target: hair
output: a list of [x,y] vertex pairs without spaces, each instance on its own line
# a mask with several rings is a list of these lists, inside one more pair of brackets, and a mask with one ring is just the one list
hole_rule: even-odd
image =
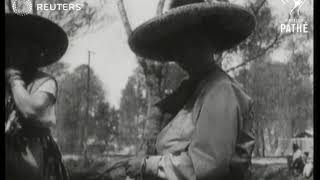
[[295,142],[292,147],[294,151],[298,149],[299,149],[299,147]]

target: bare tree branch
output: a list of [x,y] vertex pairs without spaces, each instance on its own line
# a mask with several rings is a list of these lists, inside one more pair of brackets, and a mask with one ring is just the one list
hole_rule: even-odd
[[157,7],[156,14],[157,15],[161,15],[163,12],[164,6],[166,1],[164,0],[159,0]]
[[[128,37],[130,36],[132,32],[132,28],[129,21],[126,10],[124,4],[123,0],[118,0],[117,4],[121,19],[123,24]],[[143,71],[145,75],[146,77],[147,75],[147,68],[146,70],[147,65],[144,58],[138,57],[137,55],[136,59],[137,57],[138,62],[142,67]]]
[[253,11],[254,15],[257,15],[263,6],[266,2],[268,0],[262,0],[262,1],[259,5],[255,6],[252,2],[250,5],[251,10]]
[[[151,111],[152,103],[153,102],[152,97],[153,96],[151,92],[153,87],[152,82],[148,80],[154,75],[158,78],[158,85],[161,86],[163,79],[158,77],[163,73],[161,73],[163,68],[161,65],[148,63],[145,58],[140,57],[136,56],[138,62],[141,67],[146,80],[146,85],[148,89],[147,92],[148,105],[147,110],[147,116],[149,117],[155,110]],[[154,135],[158,133],[160,128],[160,124],[162,116],[155,116],[154,114],[154,117],[147,120],[151,123],[150,124],[147,128],[147,124],[143,125],[144,126],[143,133],[143,137],[144,141],[140,148],[140,149],[144,149],[141,147],[146,147],[146,152],[153,152],[155,139]],[[128,17],[126,11],[123,0],[118,0],[117,4],[121,18],[123,24],[127,34],[129,36],[131,35],[132,31]],[[166,0],[159,0],[158,6],[157,9],[157,15],[160,15],[162,13],[165,1]],[[160,98],[160,94],[158,91],[157,93]],[[149,132],[145,132],[146,128]],[[143,153],[143,151],[140,152]]]
[[8,4],[8,8],[10,13],[14,13],[13,12],[12,2],[11,1],[13,0],[7,0]]
[[32,0],[32,10],[33,14],[37,15],[37,9],[36,4],[36,0]]
[[250,58],[239,64],[225,71],[228,72],[233,71],[248,64],[249,63],[263,56],[264,55],[272,48],[280,42],[280,40],[284,38],[285,37],[287,36],[280,36],[280,33],[278,33],[273,41],[265,48],[264,49],[264,50],[255,56]]
[[118,0],[117,4],[118,6],[119,11],[121,19],[122,19],[122,22],[126,31],[127,35],[130,36],[132,32],[132,29],[130,24],[129,21],[125,8],[123,0]]

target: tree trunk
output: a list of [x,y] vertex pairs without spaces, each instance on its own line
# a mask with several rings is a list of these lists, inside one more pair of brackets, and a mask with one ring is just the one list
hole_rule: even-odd
[[[144,132],[144,136],[142,145],[141,146],[140,153],[145,154],[145,153],[150,154],[154,154],[155,150],[155,143],[156,137],[160,130],[161,124],[161,120],[163,116],[160,110],[155,107],[153,107],[153,104],[161,97],[153,96],[151,92],[151,88],[148,84],[148,80],[149,76],[148,71],[148,67],[146,63],[145,62],[146,60],[142,58],[137,56],[137,58],[138,62],[143,69],[147,84],[147,98],[148,104],[146,124],[145,126],[146,132]],[[117,4],[120,16],[125,29],[128,36],[130,36],[132,32],[132,30],[126,11],[123,0],[118,0]],[[165,2],[165,0],[159,0],[158,6],[157,9],[157,15],[161,14],[162,13]]]
[[294,118],[292,118],[291,123],[291,137],[294,137],[295,135],[295,122]]
[[161,15],[163,12],[164,6],[166,1],[164,0],[159,0],[157,8],[156,15]]
[[118,4],[117,2],[118,8],[122,22],[124,26],[126,32],[128,36],[130,36],[132,32],[132,29],[127,15],[124,4],[123,0],[118,0]]
[[79,149],[79,153],[82,153],[84,149],[84,144],[85,140],[83,139],[85,139],[84,135],[85,127],[84,129],[84,124],[83,119],[81,125],[79,129],[80,137],[79,147],[80,147]]
[[33,14],[37,15],[37,9],[36,4],[36,0],[32,0],[32,8]]
[[262,123],[258,122],[257,121],[255,129],[256,139],[255,150],[255,154],[257,157],[261,157],[262,155],[262,150],[261,152],[263,142],[262,141],[261,135],[262,137],[261,128],[262,130],[261,124]]
[[12,0],[7,0],[8,4],[8,8],[10,13],[13,13],[12,2]]
[[265,157],[265,144],[264,129],[262,128],[260,129],[261,133],[260,131],[261,135],[261,147],[262,149],[261,148],[262,152],[262,157]]

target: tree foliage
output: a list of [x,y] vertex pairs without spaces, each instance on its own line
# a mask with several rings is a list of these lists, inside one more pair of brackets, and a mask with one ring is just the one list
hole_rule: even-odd
[[136,147],[141,140],[143,133],[144,124],[146,116],[147,110],[147,101],[146,90],[145,79],[141,72],[141,69],[137,69],[133,76],[129,77],[128,82],[126,86],[122,92],[122,95],[120,103],[120,126],[119,128],[120,132],[120,136],[121,142],[125,145],[133,145]]
[[[107,103],[105,99],[105,91],[102,86],[101,82],[92,69],[90,71],[90,88],[88,93],[88,65],[80,65],[71,73],[66,73],[59,83],[59,97],[57,106],[58,126],[59,131],[57,133],[59,143],[65,151],[75,152],[79,152],[83,151],[87,143],[90,138],[99,141],[106,143],[106,145],[114,140],[118,129],[118,111]],[[89,110],[89,118],[87,115],[87,110]],[[89,104],[89,109],[86,108]]]
[[[311,69],[308,60],[309,54],[295,54],[289,59],[291,61],[282,63],[278,62],[270,62],[270,59],[255,63],[248,69],[242,69],[236,77],[243,85],[255,102],[255,125],[254,125],[257,137],[256,155],[264,155],[265,151],[267,145],[273,147],[273,152],[277,149],[278,138],[291,138],[298,132],[307,128],[311,125],[313,117],[313,97],[312,84],[310,80],[310,75]],[[267,135],[269,139],[274,137],[273,144],[269,144],[265,141]]]
[[[234,48],[224,52],[222,58],[221,56],[223,66],[226,71],[229,72],[239,69],[254,61],[258,61],[264,58],[262,57],[267,54],[272,50],[278,47],[278,46],[288,35],[284,34],[280,34],[278,27],[274,22],[275,19],[272,15],[272,10],[266,0],[257,0],[253,1],[247,2],[245,6],[253,13],[256,19],[256,26],[252,34],[243,42]],[[232,56],[230,58],[230,54],[236,54],[241,57],[241,62],[234,66],[234,60]]]

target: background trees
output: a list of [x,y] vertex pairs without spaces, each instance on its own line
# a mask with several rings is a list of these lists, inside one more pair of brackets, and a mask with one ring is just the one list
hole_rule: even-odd
[[[92,138],[96,141],[104,142],[106,146],[113,141],[117,133],[119,115],[117,110],[109,105],[105,98],[105,92],[99,79],[94,73],[94,72],[91,68],[90,92],[87,91],[87,73],[88,69],[87,65],[81,65],[74,70],[73,72],[65,74],[59,81],[59,93],[57,107],[57,118],[59,119],[55,133],[63,150],[67,152],[82,152],[89,139]],[[87,103],[89,103],[89,118],[88,120],[86,114],[87,107]],[[89,102],[87,98],[87,97],[89,97]]]
[[[312,85],[308,75],[303,75],[299,73],[302,71],[297,71],[298,68],[303,68],[306,73],[309,68],[306,62],[306,58],[299,58],[299,63],[297,64],[294,59],[288,63],[271,62],[267,59],[262,62],[253,64],[250,69],[242,69],[236,77],[239,82],[241,82],[255,102],[255,123],[254,125],[257,137],[255,154],[258,156],[265,156],[267,152],[270,156],[277,151],[279,138],[288,138],[292,137],[297,133],[304,130],[309,127],[312,122],[313,116],[313,107],[312,109],[313,100]],[[294,79],[291,75],[296,74]],[[270,142],[265,142],[267,138]],[[299,76],[298,81],[296,78]]]

